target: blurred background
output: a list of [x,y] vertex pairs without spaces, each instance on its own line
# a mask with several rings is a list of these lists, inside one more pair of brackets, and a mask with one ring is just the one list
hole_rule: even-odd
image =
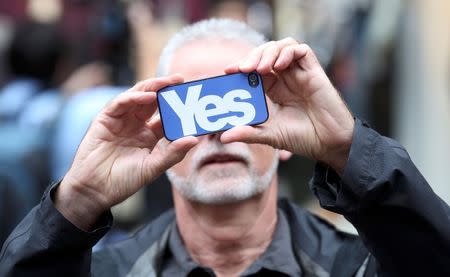
[[[414,162],[439,196],[450,203],[450,18],[450,2],[418,0],[264,0],[234,1],[192,0],[13,0],[0,0],[0,245],[4,241],[11,230],[32,207],[36,205],[47,186],[63,177],[91,120],[107,101],[139,80],[154,76],[159,53],[169,37],[184,25],[209,17],[227,17],[244,21],[271,39],[278,39],[289,36],[311,45],[330,77],[357,117],[364,119],[382,134],[397,139],[407,148]],[[113,209],[116,220],[114,230],[97,245],[96,249],[107,243],[120,239],[173,205],[167,180],[163,175],[158,181]],[[308,189],[308,181],[312,173],[314,163],[299,156],[280,165],[281,183],[280,194],[325,217],[342,229],[353,232],[352,227],[341,217],[320,209]]]

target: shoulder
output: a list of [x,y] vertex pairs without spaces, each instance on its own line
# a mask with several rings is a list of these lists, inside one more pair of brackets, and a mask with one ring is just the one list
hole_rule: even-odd
[[139,230],[132,236],[128,239],[106,247],[99,251],[93,253],[92,262],[92,270],[93,276],[124,276],[132,270],[141,257],[145,256],[148,260],[149,264],[153,264],[165,248],[167,240],[167,233],[171,224],[175,221],[175,214],[173,210],[169,210],[153,221],[147,224]]
[[324,239],[324,236],[331,236],[336,240],[341,241],[347,239],[353,239],[358,238],[358,236],[338,230],[335,226],[326,220],[302,208],[296,204],[286,199],[279,199],[278,202],[278,206],[284,213],[288,219],[290,223],[291,227],[291,231],[306,232],[306,236],[310,239]]
[[326,276],[334,270],[335,264],[342,252],[349,248],[358,250],[352,257],[348,257],[347,264],[354,264],[355,268],[360,268],[364,260],[368,257],[368,253],[359,237],[354,235],[337,230],[332,224],[321,218],[305,210],[293,203],[285,199],[278,200],[278,208],[285,214],[289,224],[294,251],[303,269],[314,275],[322,276]]

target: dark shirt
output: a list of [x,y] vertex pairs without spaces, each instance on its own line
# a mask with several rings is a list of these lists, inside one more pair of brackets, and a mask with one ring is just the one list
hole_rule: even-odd
[[[279,208],[278,213],[278,218],[276,228],[271,242],[264,253],[248,268],[240,276],[258,276],[262,275],[267,276],[301,276],[301,270],[293,251],[292,246],[289,224],[283,212]],[[215,276],[212,269],[204,267],[192,260],[183,243],[176,224],[174,223],[171,227],[168,244],[163,263],[161,277],[178,276]]]

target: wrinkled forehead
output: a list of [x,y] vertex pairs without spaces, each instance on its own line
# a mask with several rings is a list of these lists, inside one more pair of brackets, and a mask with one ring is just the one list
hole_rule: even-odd
[[211,39],[201,39],[190,42],[182,46],[174,52],[169,67],[169,74],[180,73],[185,77],[185,81],[200,79],[224,74],[225,67],[232,63],[240,61],[255,47],[247,42],[228,39]]

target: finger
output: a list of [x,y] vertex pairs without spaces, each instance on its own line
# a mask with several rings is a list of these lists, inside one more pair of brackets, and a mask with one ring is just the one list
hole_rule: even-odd
[[296,53],[296,59],[301,67],[307,70],[311,70],[312,69],[317,68],[317,66],[321,67],[321,66],[313,50],[306,44],[300,44]]
[[224,70],[225,73],[228,74],[238,73],[239,71],[239,63],[235,63],[228,65]]
[[294,39],[290,37],[277,41],[273,44],[268,46],[264,49],[263,54],[257,68],[257,71],[262,74],[266,74],[268,73],[273,69],[275,61],[276,61],[282,49],[292,45],[298,45],[298,42]]
[[134,113],[136,118],[141,121],[146,121],[150,119],[155,113],[155,112],[157,109],[157,104],[155,100],[154,102],[149,105],[140,105],[136,107]]
[[240,142],[251,143],[255,143],[266,144],[272,145],[272,141],[269,136],[267,130],[261,126],[237,126],[226,131],[221,134],[220,139],[222,143]]
[[275,44],[270,45],[264,49],[259,63],[256,70],[261,74],[266,74],[272,71],[273,66],[276,60],[277,59],[281,49],[279,44],[275,42]]
[[162,121],[161,121],[159,113],[157,113],[146,123],[146,127],[152,131],[158,139],[162,138],[164,134],[163,131]]
[[173,75],[157,78],[153,78],[145,80],[139,82],[128,91],[129,92],[144,91],[157,91],[163,87],[183,82],[184,79],[182,75],[178,74],[173,74]]
[[[239,65],[239,70],[243,72],[250,72],[256,70],[256,69],[260,63],[264,53],[266,50],[270,50],[266,53],[278,52],[282,48],[288,45],[298,44],[298,42],[292,38],[289,37],[278,41],[271,41],[261,45],[252,50],[245,61]],[[267,68],[267,63],[272,67],[270,63],[271,59],[273,65],[273,55],[267,55],[272,58],[267,61],[263,61],[265,66],[262,73],[268,73]]]
[[277,41],[275,44],[267,46],[264,50],[260,62],[257,67],[257,71],[262,74],[266,74],[270,72],[271,72],[274,67],[274,65],[282,49],[294,45],[298,45],[298,42],[294,39],[290,37]]
[[139,105],[149,105],[155,102],[156,98],[156,92],[144,92],[140,91],[133,93],[122,93],[111,101],[104,109],[105,114],[111,117],[120,117],[129,111],[133,108]]
[[284,70],[289,67],[292,63],[293,61],[297,61],[304,58],[307,54],[309,50],[309,47],[305,44],[298,44],[294,45],[290,45],[282,49],[276,62],[275,61],[274,70],[276,71],[280,71]]
[[257,65],[258,65],[262,55],[264,48],[265,48],[269,45],[276,43],[272,41],[259,46],[255,48],[251,51],[247,57],[243,62],[239,64],[239,71],[245,72],[246,73],[251,72],[256,70]]
[[189,136],[178,139],[172,142],[168,142],[167,140],[163,139],[162,145],[158,145],[158,151],[153,151],[148,160],[149,165],[148,166],[149,171],[148,174],[150,174],[149,178],[157,176],[165,171],[183,159],[189,150],[198,144],[199,140],[197,137]]
[[[150,79],[139,82],[133,87],[125,92],[121,94],[115,99],[106,107],[105,112],[110,116],[115,117],[119,117],[127,112],[137,104],[144,105],[148,105],[154,102],[155,96],[154,92],[166,86],[175,84],[179,83],[183,81],[183,77],[179,74],[175,74],[170,76],[159,78],[154,79]],[[149,106],[149,110],[141,109],[144,111],[137,114],[137,117],[140,119],[145,120],[154,113],[155,109]]]
[[279,44],[283,47],[290,45],[295,45],[299,44],[298,41],[291,37],[287,37],[283,39],[278,41]]

